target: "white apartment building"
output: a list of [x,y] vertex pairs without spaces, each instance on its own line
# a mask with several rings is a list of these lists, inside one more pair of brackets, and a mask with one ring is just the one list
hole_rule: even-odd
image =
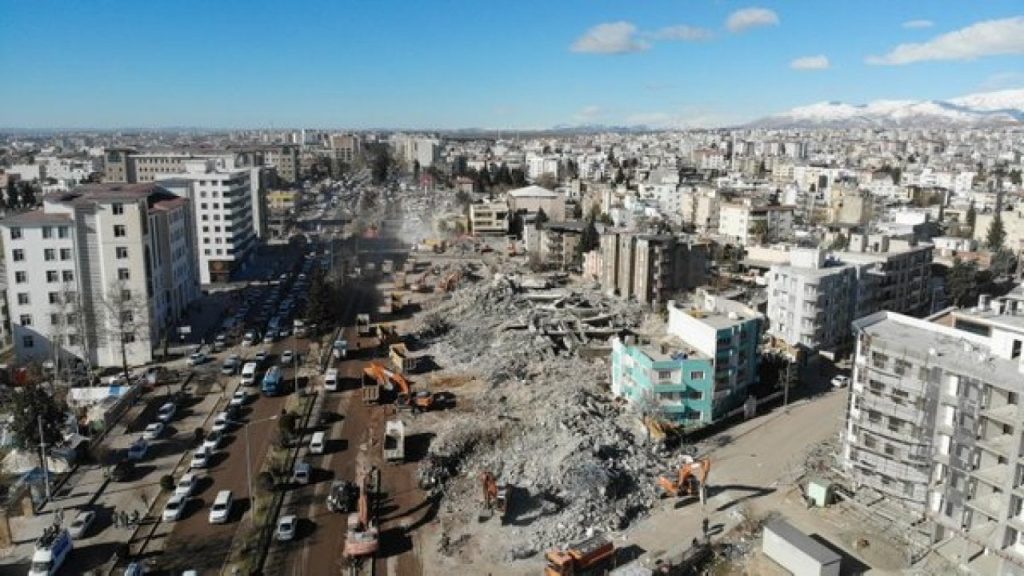
[[664,218],[675,223],[681,223],[683,210],[684,196],[677,185],[670,183],[659,183],[655,184],[649,183],[641,183],[638,188],[639,198],[647,200],[653,200],[657,203],[658,209]]
[[506,202],[501,200],[470,205],[470,222],[472,233],[476,235],[506,235],[508,230],[508,206]]
[[528,154],[526,158],[527,177],[531,180],[535,180],[545,174],[550,174],[557,178],[561,178],[561,163],[557,157]]
[[192,217],[188,202],[152,184],[108,184],[82,186],[72,191],[45,197],[43,208],[0,220],[14,345],[19,362],[51,359],[63,363],[76,359],[94,366],[121,366],[123,346],[128,365],[137,365],[152,361],[152,350],[166,337],[187,306],[199,296]]
[[720,221],[721,198],[715,188],[705,187],[694,187],[681,193],[681,217],[683,222],[692,226],[697,233],[702,234],[717,232]]
[[855,489],[876,491],[906,511],[907,525],[920,525],[936,552],[959,565],[967,574],[1024,575],[1024,332],[1024,310],[1011,301],[992,303],[983,297],[979,307],[971,310],[950,310],[924,320],[881,311],[854,323],[857,338],[855,364],[840,461]]
[[232,272],[245,265],[254,252],[256,246],[253,215],[252,170],[228,168],[222,159],[188,160],[184,165],[185,172],[159,180],[161,186],[180,196],[188,198],[194,214],[193,219],[197,244],[200,281],[204,284],[228,281]]
[[762,235],[764,240],[768,241],[788,238],[792,236],[793,231],[795,207],[786,205],[778,206],[757,205],[747,200],[741,203],[722,203],[719,209],[719,217],[718,232],[741,245],[745,246],[757,243],[757,236]]

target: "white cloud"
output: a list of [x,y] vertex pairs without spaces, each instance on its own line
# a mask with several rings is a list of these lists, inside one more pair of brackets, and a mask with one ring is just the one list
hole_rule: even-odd
[[592,121],[602,115],[604,111],[598,106],[592,104],[581,109],[574,115],[574,119],[581,122]]
[[654,32],[651,37],[658,40],[693,41],[703,41],[711,39],[713,35],[712,31],[704,28],[697,27],[686,25],[676,25],[662,28]]
[[825,55],[815,55],[796,58],[790,62],[790,68],[797,70],[824,70],[830,68],[830,61]]
[[923,43],[908,43],[899,45],[883,56],[869,56],[866,60],[867,64],[884,65],[902,65],[924,61],[953,60],[971,60],[986,56],[1013,54],[1024,54],[1024,15],[1006,19],[982,21],[962,29],[943,34]]
[[734,11],[728,18],[726,22],[726,26],[731,32],[738,33],[752,28],[779,25],[779,20],[778,15],[773,11],[768,9],[756,7],[750,7]]
[[994,91],[1024,87],[1024,72],[1009,71],[994,74],[985,79],[978,88],[981,91]]
[[666,111],[640,112],[627,115],[623,119],[624,124],[630,126],[644,125],[656,129],[682,129],[709,128],[725,126],[735,123],[735,119],[720,113],[713,109],[701,106],[686,106],[678,110],[670,112]]
[[591,28],[571,45],[571,51],[581,53],[616,54],[644,51],[651,47],[648,43],[637,38],[637,29],[632,23],[621,21],[600,24]]
[[919,29],[930,28],[934,26],[934,22],[930,20],[920,19],[917,19],[908,21],[902,23],[902,27],[906,29]]

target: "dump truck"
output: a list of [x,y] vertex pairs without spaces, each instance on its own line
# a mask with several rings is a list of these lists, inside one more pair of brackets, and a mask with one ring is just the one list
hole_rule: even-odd
[[374,361],[369,367],[364,368],[362,376],[362,395],[364,404],[372,404],[379,402],[380,393],[380,389],[387,377],[383,372],[381,366]]
[[417,358],[409,355],[406,345],[400,342],[389,345],[389,356],[392,364],[396,372],[405,374],[412,373],[417,368]]
[[385,433],[383,449],[383,455],[386,462],[403,462],[405,454],[405,438],[404,423],[400,420],[396,419],[387,421],[385,425]]
[[371,333],[371,328],[370,315],[363,313],[357,315],[356,320],[357,333],[361,336],[369,336]]
[[598,534],[592,537],[577,543],[571,544],[564,549],[554,549],[546,552],[546,563],[545,576],[574,576],[603,574],[613,566],[615,554],[615,547],[610,538],[602,534]]

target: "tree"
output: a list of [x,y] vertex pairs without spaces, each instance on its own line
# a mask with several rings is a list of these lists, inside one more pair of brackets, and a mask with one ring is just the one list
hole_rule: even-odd
[[472,195],[464,190],[459,190],[455,196],[455,200],[457,204],[465,209],[467,207],[472,203]]
[[840,251],[844,250],[848,247],[849,241],[849,237],[841,233],[835,237],[835,238],[829,246],[830,250]]
[[40,442],[40,419],[42,424],[43,440],[47,446],[53,446],[62,440],[61,426],[65,418],[65,411],[58,401],[46,390],[38,384],[31,384],[16,390],[11,397],[9,414],[11,419],[10,428],[14,445],[22,450],[38,449]]
[[986,234],[986,241],[989,248],[994,251],[997,251],[1002,248],[1006,235],[1005,229],[999,212],[996,212]]
[[543,229],[543,225],[549,220],[543,208],[540,208],[536,214],[535,219],[535,229],[539,230]]
[[1004,248],[999,248],[992,257],[989,269],[993,277],[1006,276],[1013,273],[1017,264],[1016,258],[1011,250]]
[[162,490],[166,491],[170,491],[174,490],[175,486],[175,481],[173,476],[169,474],[164,474],[166,475],[161,476],[159,483]]
[[552,173],[544,173],[539,176],[536,181],[536,185],[549,189],[555,189],[558,185],[558,179],[556,175]]
[[143,294],[133,293],[129,281],[124,279],[117,279],[110,284],[102,301],[106,314],[106,336],[119,346],[121,354],[123,374],[128,378],[128,348],[142,339],[144,345],[148,345],[149,325],[149,311],[147,302]]
[[964,262],[959,257],[955,257],[952,266],[947,275],[946,282],[947,291],[952,299],[955,306],[960,306],[969,301],[976,284],[977,265],[973,262]]
[[264,470],[257,475],[257,486],[264,492],[272,492],[275,487],[275,480],[273,475],[271,472]]
[[317,271],[313,276],[310,282],[309,294],[306,309],[306,318],[321,325],[330,325],[334,320],[334,308],[332,305],[334,294],[334,288],[329,282],[322,271]]
[[969,228],[972,236],[975,227],[977,212],[974,203],[972,202],[969,207],[966,216],[966,223]]
[[762,244],[766,240],[769,235],[769,229],[766,221],[762,220],[755,221],[750,227],[749,232],[753,236],[754,236],[758,244]]
[[420,174],[421,168],[420,164],[418,160],[414,160],[413,165],[413,177],[414,183],[418,183],[420,178]]
[[616,171],[614,179],[614,183],[617,185],[622,184],[625,180],[625,176],[623,171],[620,166]]
[[596,228],[594,219],[591,218],[582,232],[579,241],[576,246],[575,259],[576,263],[582,262],[583,255],[593,250],[597,249],[600,245],[600,236]]
[[373,182],[377,184],[382,184],[386,182],[392,168],[393,162],[389,147],[384,144],[378,144],[373,146],[372,150],[371,171]]

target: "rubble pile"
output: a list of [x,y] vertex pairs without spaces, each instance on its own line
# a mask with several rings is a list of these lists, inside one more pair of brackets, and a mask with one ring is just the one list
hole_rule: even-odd
[[480,473],[488,471],[509,488],[508,525],[502,528],[495,560],[504,561],[524,558],[584,536],[587,530],[608,531],[623,529],[652,506],[659,494],[654,481],[669,459],[637,428],[637,418],[607,394],[610,371],[607,354],[598,355],[596,360],[586,360],[578,353],[587,346],[607,346],[606,336],[628,330],[643,321],[642,312],[635,306],[569,290],[546,293],[530,292],[515,278],[498,274],[492,281],[465,286],[432,313],[446,320],[446,334],[430,339],[429,351],[444,370],[473,372],[483,384],[479,390],[459,393],[459,403],[472,408],[455,418],[440,418],[431,429],[436,435],[419,473],[423,485],[443,494],[441,516],[447,531],[441,541],[456,541],[465,533],[472,534],[479,530],[476,518],[482,507]]

